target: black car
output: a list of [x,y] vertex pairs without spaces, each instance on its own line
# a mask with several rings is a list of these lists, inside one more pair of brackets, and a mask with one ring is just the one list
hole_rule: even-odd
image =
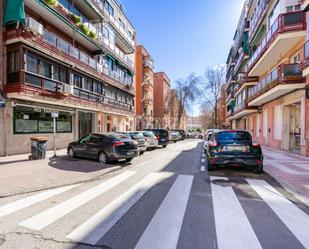
[[170,130],[172,131],[179,132],[181,136],[181,140],[185,140],[186,138],[186,132],[183,130]]
[[142,132],[137,132],[137,131],[135,132],[120,132],[120,134],[122,134],[133,140],[137,141],[139,146],[140,154],[142,155],[146,150],[147,149],[146,142],[145,138]]
[[154,133],[158,140],[158,145],[162,145],[165,148],[169,143],[169,134],[167,130],[158,128],[159,129],[146,129],[146,131],[152,131]]
[[206,150],[208,163],[207,164],[208,171],[212,171],[219,167],[231,166],[238,167],[242,166],[253,169],[257,173],[263,173],[263,157],[262,150],[260,145],[252,142],[252,137],[250,133],[246,131],[238,130],[222,130],[220,131],[214,132],[209,142]]
[[89,134],[83,137],[77,141],[73,142],[68,145],[68,154],[70,158],[79,157],[99,160],[102,163],[107,163],[119,160],[124,158],[128,163],[135,157],[139,154],[138,142],[132,140],[121,134],[111,133],[105,133],[103,134]]

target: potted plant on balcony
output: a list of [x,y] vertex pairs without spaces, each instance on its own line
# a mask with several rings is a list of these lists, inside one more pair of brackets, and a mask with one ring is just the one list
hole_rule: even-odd
[[58,0],[45,0],[45,1],[47,4],[52,6],[55,7],[58,5]]
[[78,16],[72,13],[70,13],[70,15],[74,23],[78,26],[82,25],[82,17],[80,16]]
[[94,31],[90,30],[89,35],[92,39],[96,40],[97,39],[97,35]]
[[81,26],[81,29],[84,34],[88,36],[89,36],[90,32],[89,28],[88,27],[84,22]]

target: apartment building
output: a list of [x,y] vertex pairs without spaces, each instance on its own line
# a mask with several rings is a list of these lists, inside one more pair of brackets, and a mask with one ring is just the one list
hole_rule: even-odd
[[153,73],[154,66],[153,59],[145,48],[144,46],[140,45],[136,47],[136,58],[135,62],[136,68],[136,99],[135,103],[136,113],[136,130],[142,130],[152,128],[154,127],[154,104],[153,100],[154,92],[154,71]]
[[170,84],[170,80],[167,75],[163,72],[155,72],[154,75],[154,90],[153,94],[154,98],[154,126],[157,128],[168,128],[169,122],[169,106],[170,90],[171,86]]
[[293,0],[250,0],[245,2],[227,61],[227,118],[233,127],[247,130],[251,132],[254,140],[264,145],[309,156],[309,109],[306,56],[306,42],[308,34],[308,26],[307,1]]
[[195,129],[202,129],[203,124],[202,117],[200,116],[188,116],[187,119],[187,123],[186,125],[188,130]]
[[229,126],[229,125],[226,121],[226,114],[227,110],[226,103],[226,84],[223,84],[221,88],[220,93],[218,100],[217,107],[217,127],[220,128],[225,128]]
[[76,140],[88,133],[95,132],[122,131],[135,129],[134,108],[135,38],[135,30],[123,11],[123,6],[118,4],[115,0],[85,0],[81,1],[61,0],[26,0],[8,1],[1,7],[4,12],[4,19],[3,42],[2,47],[4,63],[1,64],[3,90],[5,97],[5,106],[0,113],[1,122],[5,127],[0,130],[0,136],[5,142],[4,149],[0,150],[0,155],[30,152],[30,138],[36,136],[43,136],[49,139],[49,150],[53,143],[53,113],[58,116],[56,123],[56,142],[58,148],[65,148],[70,141]]

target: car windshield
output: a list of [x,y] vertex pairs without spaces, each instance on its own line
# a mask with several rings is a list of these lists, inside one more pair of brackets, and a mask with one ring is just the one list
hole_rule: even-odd
[[160,135],[167,136],[168,134],[166,130],[160,130],[159,133]]
[[221,132],[217,133],[216,137],[217,141],[243,141],[251,141],[251,136],[250,134],[246,132],[236,131],[227,131],[225,132]]
[[135,139],[140,139],[144,138],[143,134],[141,133],[130,133],[132,138]]
[[155,137],[155,136],[153,132],[143,132],[143,135],[146,137]]

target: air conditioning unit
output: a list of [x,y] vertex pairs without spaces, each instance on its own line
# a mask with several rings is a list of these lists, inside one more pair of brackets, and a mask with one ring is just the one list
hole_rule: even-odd
[[39,35],[43,35],[43,25],[34,19],[30,17],[29,16],[26,20],[26,24],[27,28],[34,32],[35,33]]
[[66,95],[73,95],[73,90],[74,90],[73,86],[65,84],[63,86],[63,94]]

